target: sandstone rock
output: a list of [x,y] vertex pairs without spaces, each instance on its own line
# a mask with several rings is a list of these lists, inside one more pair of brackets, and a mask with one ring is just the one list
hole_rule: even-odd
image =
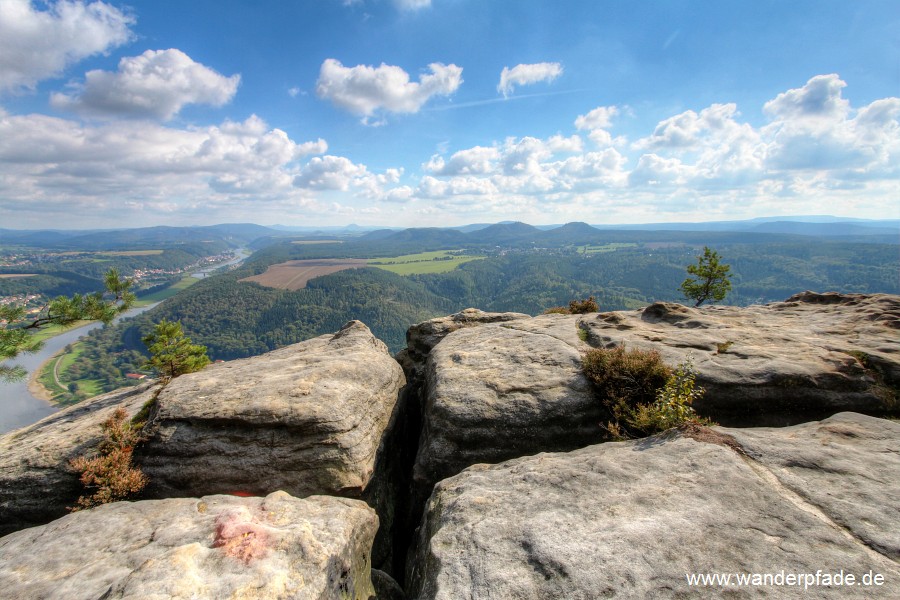
[[658,302],[641,310],[603,313],[582,318],[579,326],[588,332],[587,342],[596,347],[625,346],[629,348],[659,350],[666,362],[676,365],[691,357],[698,372],[698,383],[706,388],[706,395],[695,403],[697,410],[724,423],[745,425],[757,418],[778,420],[778,415],[826,416],[845,409],[878,414],[896,403],[888,386],[900,388],[900,297],[891,295],[821,294],[806,292],[779,303],[747,307],[715,306],[692,308],[672,303]]
[[431,350],[426,366],[424,424],[413,477],[425,488],[473,463],[496,462],[541,451],[574,449],[600,440],[600,407],[581,369],[581,353],[588,348],[578,337],[577,316],[543,315],[538,317],[458,330],[449,334]]
[[[408,593],[417,599],[551,599],[727,597],[844,598],[896,597],[900,586],[900,569],[896,561],[896,533],[900,528],[900,470],[900,424],[857,415],[840,414],[825,421],[778,430],[699,429],[635,441],[601,444],[568,453],[541,454],[493,465],[477,465],[435,486],[421,529],[416,559],[410,563]],[[686,573],[837,573],[842,570],[858,577],[871,572],[884,576],[883,586],[810,587],[796,586],[688,586]],[[746,456],[735,449],[740,447],[728,433],[749,444]]]
[[156,388],[152,383],[132,388],[127,388],[97,397],[53,414],[35,424],[0,436],[0,535],[38,524],[46,523],[65,514],[85,490],[79,481],[79,474],[70,467],[69,462],[77,456],[93,453],[102,439],[101,423],[111,416],[117,407],[123,406],[132,417],[151,399]]
[[58,598],[77,599],[167,599],[171,598],[212,599],[301,599],[342,598],[368,600],[374,592],[370,578],[369,550],[378,524],[374,512],[361,501],[320,496],[300,500],[278,491],[263,498],[241,498],[229,496],[122,502],[72,514],[46,525],[22,531],[0,539],[0,588],[5,599]]
[[376,457],[404,381],[402,369],[364,324],[353,320],[335,334],[318,337],[256,357],[217,364],[198,372],[174,379],[161,393],[148,430],[148,440],[135,456],[150,479],[148,493],[156,497],[191,496],[236,492],[263,494],[280,489],[296,496],[331,494],[359,497],[372,478]]
[[407,347],[398,354],[398,359],[405,367],[420,368],[424,366],[425,359],[435,345],[450,333],[459,329],[479,326],[484,324],[505,322],[530,318],[528,314],[510,312],[504,313],[485,312],[474,308],[469,308],[451,315],[437,318],[413,325],[407,330]]
[[900,422],[878,419],[854,413],[840,413],[831,418],[797,427],[779,428],[720,429],[732,436],[743,448],[749,456],[773,474],[779,483],[826,513],[837,523],[868,545],[900,563]]

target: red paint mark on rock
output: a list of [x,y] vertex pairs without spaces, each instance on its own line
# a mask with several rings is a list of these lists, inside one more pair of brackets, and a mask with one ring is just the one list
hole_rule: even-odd
[[213,548],[221,548],[226,555],[248,564],[253,560],[262,558],[267,554],[269,537],[264,528],[252,519],[248,520],[247,515],[236,512],[220,515],[216,520],[215,538]]

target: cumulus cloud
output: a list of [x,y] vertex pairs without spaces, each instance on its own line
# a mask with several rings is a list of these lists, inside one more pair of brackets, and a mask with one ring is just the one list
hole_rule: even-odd
[[431,6],[431,0],[393,0],[394,4],[398,9],[408,11],[412,10],[413,11],[423,9]]
[[854,112],[841,92],[847,84],[834,74],[813,77],[802,87],[784,92],[765,104],[764,109],[773,121],[760,132],[767,139],[766,156],[767,165],[774,169],[825,170],[852,169],[859,176],[900,169],[900,142],[898,138],[897,107],[900,100],[892,98],[878,100]]
[[613,143],[613,139],[609,129],[611,127],[613,118],[621,112],[617,106],[602,106],[594,109],[584,115],[579,115],[574,122],[576,129],[590,132],[587,136],[599,146],[606,146]]
[[66,67],[87,57],[105,52],[129,41],[132,37],[130,27],[134,22],[133,18],[121,10],[103,2],[87,3],[81,0],[62,0],[46,3],[46,10],[37,10],[32,0],[3,0],[0,4],[0,91],[33,88],[38,81],[60,75]]
[[462,82],[462,68],[453,64],[431,63],[428,68],[430,72],[420,76],[418,82],[411,82],[408,74],[401,67],[382,64],[378,67],[363,65],[348,68],[336,59],[326,59],[321,67],[316,89],[319,97],[330,101],[337,106],[352,113],[363,117],[363,123],[380,111],[399,113],[416,113],[431,98],[438,95],[450,95],[458,89]]
[[491,172],[501,155],[497,148],[476,146],[472,148],[455,152],[446,163],[439,155],[434,156],[423,168],[437,175],[458,175],[483,174]]
[[83,84],[77,85],[73,94],[55,93],[51,95],[51,104],[58,108],[96,116],[171,119],[187,104],[204,104],[220,107],[232,99],[240,82],[240,74],[226,77],[192,59],[179,49],[149,50],[139,56],[121,58],[116,72],[94,70],[87,73]]
[[344,157],[334,156],[325,156],[323,157],[315,157],[305,166],[294,180],[294,186],[302,188],[324,190],[337,190],[346,191],[353,180],[368,175],[367,166],[354,164],[351,160]]
[[541,82],[551,82],[562,74],[563,69],[560,63],[556,62],[544,62],[532,64],[519,64],[512,68],[504,67],[501,73],[500,80],[496,90],[501,93],[506,97],[512,93],[517,86],[529,85]]
[[847,85],[835,74],[814,76],[802,88],[794,89],[780,94],[774,99],[764,104],[764,111],[776,119],[797,118],[818,118],[831,119],[844,117],[849,109],[849,102],[841,97],[841,90]]
[[68,215],[108,219],[126,205],[157,219],[166,210],[183,214],[196,210],[206,212],[237,203],[247,206],[286,203],[292,206],[307,205],[308,195],[293,186],[294,178],[303,171],[303,158],[328,148],[324,140],[296,143],[282,130],[270,128],[261,118],[253,116],[241,122],[227,121],[218,126],[184,129],[172,128],[145,121],[128,121],[96,126],[40,115],[15,116],[0,116],[0,210],[16,210],[20,213],[50,213],[56,205]]

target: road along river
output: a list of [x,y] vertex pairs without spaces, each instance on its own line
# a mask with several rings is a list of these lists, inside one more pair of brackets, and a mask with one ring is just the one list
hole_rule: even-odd
[[[30,392],[28,385],[30,379],[35,376],[42,365],[68,345],[73,343],[92,330],[103,325],[99,322],[93,322],[81,327],[74,328],[47,340],[43,348],[38,353],[21,355],[10,362],[22,366],[29,372],[25,380],[11,383],[0,381],[0,434],[29,425],[60,409],[46,400],[37,397]],[[210,272],[240,262],[249,255],[241,249],[232,261],[201,270],[192,275],[201,279]],[[156,306],[157,303],[142,307],[131,309],[118,318],[134,317]]]

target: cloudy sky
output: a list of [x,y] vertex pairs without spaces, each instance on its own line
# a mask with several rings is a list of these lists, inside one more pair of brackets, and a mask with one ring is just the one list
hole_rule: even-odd
[[520,220],[535,224],[585,221],[595,224],[738,219],[762,216],[815,214],[900,219],[900,4],[895,0],[728,0],[303,0],[128,0],[0,0],[0,228],[78,228],[254,222],[262,224],[425,226]]

